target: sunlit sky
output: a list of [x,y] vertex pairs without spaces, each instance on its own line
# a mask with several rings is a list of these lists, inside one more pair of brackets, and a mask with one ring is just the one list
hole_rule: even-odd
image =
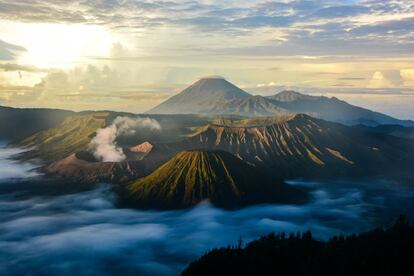
[[93,109],[106,109],[136,112],[143,112],[174,94],[201,77],[208,75],[220,75],[251,93],[269,95],[286,88],[293,88],[301,92],[337,96],[352,103],[382,111],[400,118],[414,119],[414,4],[412,0],[317,1],[205,0],[136,1],[132,0],[67,1],[63,0],[0,0],[0,105],[27,107],[48,107],[78,110]]

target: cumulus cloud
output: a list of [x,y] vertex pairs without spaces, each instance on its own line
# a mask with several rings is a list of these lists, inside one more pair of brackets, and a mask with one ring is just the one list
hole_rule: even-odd
[[370,88],[383,88],[392,87],[393,85],[392,81],[385,76],[382,72],[378,71],[376,71],[372,76],[372,77],[367,87]]
[[156,120],[149,118],[135,118],[119,116],[109,126],[98,130],[96,136],[91,141],[89,145],[89,150],[93,152],[94,156],[99,160],[106,162],[119,162],[125,160],[126,157],[121,147],[117,145],[116,141],[117,137],[124,135],[134,135],[137,131],[154,130],[161,130],[161,126]]
[[400,69],[400,74],[403,79],[404,83],[404,85],[410,87],[414,87],[414,69],[402,69],[401,71]]
[[[145,68],[127,66],[95,65],[89,64],[65,70],[56,68],[46,69],[12,63],[0,64],[0,104],[8,104],[31,107],[51,107],[78,110],[85,110],[96,109],[135,112],[133,113],[144,112],[169,97],[175,87],[169,82],[158,81],[154,83]],[[121,46],[115,46],[114,54],[123,55],[127,53]]]
[[121,81],[121,78],[118,72],[106,65],[101,67],[90,65],[79,67],[69,70],[54,69],[49,72],[36,87],[43,89],[45,92],[54,93],[58,92],[62,93],[69,92],[74,93],[86,90],[98,89],[104,87],[115,87],[119,85]]

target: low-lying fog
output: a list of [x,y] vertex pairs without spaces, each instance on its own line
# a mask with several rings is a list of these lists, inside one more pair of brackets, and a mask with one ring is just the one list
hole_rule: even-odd
[[[0,274],[36,274],[41,272],[45,274],[123,274],[127,273],[144,274],[178,274],[190,262],[211,248],[236,243],[240,238],[247,241],[273,231],[291,232],[312,230],[316,237],[323,239],[337,233],[350,233],[364,231],[389,222],[400,213],[414,212],[414,190],[384,180],[354,182],[342,181],[331,183],[291,181],[291,185],[305,185],[312,189],[313,200],[304,206],[284,205],[265,205],[255,206],[236,211],[225,211],[204,203],[192,209],[177,211],[144,211],[129,209],[116,209],[113,204],[115,196],[108,185],[101,185],[98,189],[65,195],[53,196],[31,195],[30,191],[19,190],[19,181],[8,179],[33,176],[32,165],[13,162],[7,158],[18,150],[0,149],[0,266]],[[12,192],[1,187],[15,185],[16,189]]]

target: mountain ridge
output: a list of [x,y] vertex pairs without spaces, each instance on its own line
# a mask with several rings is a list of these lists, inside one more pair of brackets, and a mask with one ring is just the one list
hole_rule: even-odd
[[350,125],[356,125],[362,123],[372,126],[383,124],[398,124],[406,126],[414,126],[414,121],[408,120],[400,120],[385,114],[350,104],[335,97],[315,96],[302,94],[298,92],[285,90],[272,96],[265,97],[271,101],[276,105],[293,113],[306,113],[316,117],[330,121],[338,122]]
[[238,115],[250,117],[276,115],[290,113],[305,113],[326,120],[352,125],[356,125],[361,123],[373,126],[381,124],[399,124],[405,126],[414,126],[414,121],[408,120],[400,120],[387,115],[364,108],[352,105],[335,97],[330,98],[323,96],[315,96],[303,94],[292,90],[285,90],[271,96],[252,95],[234,85],[222,78],[205,78],[199,80],[182,91],[146,112],[149,114],[193,114]]
[[162,158],[162,156],[171,156],[182,150],[195,149],[220,150],[229,152],[246,162],[269,170],[282,177],[312,177],[349,176],[386,174],[405,168],[414,160],[414,146],[412,140],[369,132],[356,128],[318,119],[305,114],[296,114],[235,120],[231,119],[219,119],[197,129],[185,139],[179,142],[155,146],[148,158]]
[[137,161],[109,162],[100,162],[95,160],[90,155],[92,154],[85,152],[76,152],[58,161],[56,161],[42,169],[47,174],[56,178],[73,182],[85,184],[92,184],[100,182],[123,183],[133,180],[144,175],[148,172],[148,168],[143,162]]

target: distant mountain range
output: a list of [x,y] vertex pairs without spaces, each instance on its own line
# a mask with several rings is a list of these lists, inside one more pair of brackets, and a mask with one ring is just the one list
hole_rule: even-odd
[[16,108],[0,106],[0,140],[8,141],[26,137],[35,133],[41,130],[45,130],[63,122],[66,117],[76,114],[72,111],[54,109]]
[[258,116],[267,116],[280,114],[299,113],[304,113],[327,120],[344,123],[350,125],[363,124],[373,126],[381,124],[396,124],[406,126],[414,126],[414,121],[406,120],[400,120],[384,114],[349,104],[334,97],[330,98],[322,96],[314,96],[306,95],[293,91],[283,91],[275,95],[266,97],[258,95],[254,96],[244,91],[222,78],[212,77],[214,78],[204,78],[199,80],[178,94],[168,99],[164,102],[148,111],[148,114],[221,114],[247,116],[251,117]]
[[385,134],[398,137],[409,138],[414,139],[414,127],[404,127],[400,125],[387,125],[389,124],[374,126],[376,127],[370,127],[362,124],[355,126],[361,129],[375,133],[378,133]]

